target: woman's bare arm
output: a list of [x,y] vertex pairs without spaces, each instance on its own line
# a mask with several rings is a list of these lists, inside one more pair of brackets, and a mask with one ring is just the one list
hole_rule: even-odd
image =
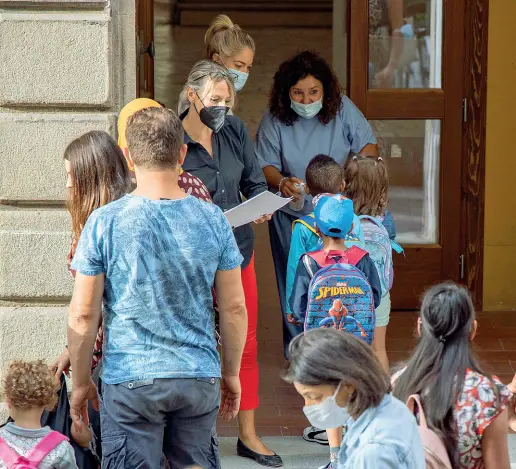
[[485,467],[485,469],[510,469],[510,463],[508,445],[508,411],[506,409],[498,415],[484,431],[482,439],[482,450]]

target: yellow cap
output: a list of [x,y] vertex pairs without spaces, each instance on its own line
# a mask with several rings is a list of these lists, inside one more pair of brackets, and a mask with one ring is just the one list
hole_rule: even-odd
[[118,122],[118,145],[122,150],[127,148],[127,144],[125,135],[128,119],[137,112],[143,109],[154,107],[162,107],[159,103],[153,100],[146,98],[137,98],[126,105],[121,111],[119,115]]
[[[121,111],[118,118],[118,145],[123,151],[127,146],[126,137],[125,135],[128,119],[137,112],[143,109],[155,107],[162,107],[159,103],[151,99],[145,98],[137,98],[127,104]],[[128,161],[129,170],[134,172],[134,167],[132,163]],[[183,171],[180,167],[180,175]]]

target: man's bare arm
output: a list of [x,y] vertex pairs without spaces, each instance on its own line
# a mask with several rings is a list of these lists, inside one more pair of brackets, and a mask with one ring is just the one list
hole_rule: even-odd
[[90,371],[95,339],[102,319],[102,303],[103,299],[105,275],[101,274],[96,276],[88,276],[77,273],[73,295],[68,318],[68,345],[70,356],[74,386],[81,386],[90,383]]
[[238,376],[240,371],[241,360],[247,334],[247,312],[245,304],[245,298],[241,278],[241,269],[239,267],[234,269],[225,271],[220,270],[216,272],[215,283],[215,287],[220,319],[220,332],[222,340],[223,349],[222,356],[222,373],[231,376]]

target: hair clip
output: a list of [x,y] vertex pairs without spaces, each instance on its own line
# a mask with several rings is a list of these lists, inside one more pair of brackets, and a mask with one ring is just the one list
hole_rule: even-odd
[[441,336],[440,335],[438,339],[439,341],[439,342],[444,344],[446,342],[446,338],[442,335]]

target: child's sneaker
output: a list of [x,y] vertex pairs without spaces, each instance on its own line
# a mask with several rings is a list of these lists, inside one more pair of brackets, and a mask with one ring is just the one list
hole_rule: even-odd
[[313,442],[326,446],[329,445],[326,431],[312,426],[313,427],[308,427],[304,429],[303,436],[304,441]]

